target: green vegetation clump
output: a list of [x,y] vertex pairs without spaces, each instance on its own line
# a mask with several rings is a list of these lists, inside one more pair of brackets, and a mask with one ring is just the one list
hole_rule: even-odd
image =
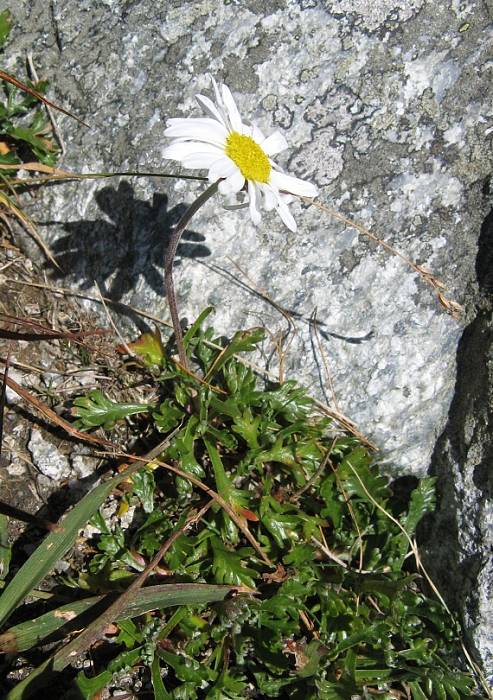
[[[10,82],[2,80],[2,94],[0,98],[0,165],[17,165],[35,160],[44,165],[55,166],[59,152],[59,147],[53,139],[52,129],[38,98]],[[0,51],[8,39],[12,25],[10,12],[6,10],[0,13]],[[28,80],[23,85],[40,94],[44,94],[48,86],[48,81],[38,81],[34,83]],[[17,170],[1,169],[1,180],[10,175],[15,175]]]
[[[164,611],[118,622],[120,653],[106,670],[92,678],[80,672],[76,682],[86,699],[106,685],[114,670],[139,664],[147,665],[156,699],[283,698],[342,700],[364,697],[458,698],[474,696],[472,678],[454,667],[459,656],[457,629],[441,603],[425,595],[411,552],[411,539],[421,518],[434,509],[434,479],[422,479],[406,500],[394,495],[387,478],[381,475],[368,449],[352,436],[338,434],[316,408],[304,389],[293,381],[260,385],[254,371],[236,355],[253,349],[264,339],[261,328],[236,334],[228,345],[200,327],[208,309],[185,336],[185,348],[199,377],[181,370],[164,350],[158,334],[147,334],[131,346],[158,383],[161,399],[156,405],[140,407],[148,440],[165,440],[159,457],[129,478],[120,506],[120,516],[128,505],[137,506],[131,527],[123,528],[117,519],[109,523],[99,514],[91,521],[100,531],[93,544],[96,550],[72,585],[96,592],[127,585],[165,542],[208,499],[207,488],[214,490],[231,507],[234,519],[215,501],[192,532],[181,533],[160,562],[170,583],[229,584],[240,588],[226,600],[210,604],[180,606],[171,614]],[[96,392],[74,403],[79,428],[112,424],[126,409]],[[205,489],[165,467],[173,465],[200,482]],[[137,413],[138,406],[129,404],[128,415]]]

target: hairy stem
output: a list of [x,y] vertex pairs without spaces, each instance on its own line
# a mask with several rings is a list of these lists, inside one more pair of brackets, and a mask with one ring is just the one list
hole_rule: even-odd
[[183,233],[191,219],[201,206],[211,197],[216,193],[220,180],[218,180],[207,188],[190,206],[181,218],[174,229],[166,252],[164,270],[165,287],[175,338],[177,348],[180,362],[185,369],[189,369],[189,364],[186,356],[179,316],[173,279],[173,264],[179,242]]

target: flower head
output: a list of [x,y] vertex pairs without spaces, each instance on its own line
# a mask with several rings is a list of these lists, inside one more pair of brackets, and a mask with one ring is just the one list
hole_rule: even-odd
[[244,189],[248,191],[248,200],[251,219],[255,225],[261,221],[260,207],[269,210],[276,209],[289,230],[296,231],[296,223],[287,205],[294,195],[313,197],[317,195],[317,188],[311,183],[286,174],[273,162],[272,157],[286,149],[288,145],[283,135],[278,130],[266,138],[256,125],[247,124],[242,120],[232,94],[226,85],[220,85],[211,77],[215,95],[215,102],[203,95],[196,95],[197,100],[208,116],[203,118],[179,118],[169,119],[164,134],[171,139],[171,143],[164,151],[164,158],[178,161],[188,168],[208,170],[208,177],[211,182],[220,179],[219,190],[224,195],[235,195]]

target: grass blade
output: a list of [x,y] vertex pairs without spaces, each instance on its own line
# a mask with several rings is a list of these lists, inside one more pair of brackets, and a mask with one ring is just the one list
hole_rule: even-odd
[[[67,604],[31,620],[13,626],[0,636],[0,652],[9,653],[21,652],[39,644],[52,642],[86,626],[116,599],[117,593],[103,596],[93,596]],[[222,601],[231,592],[237,590],[234,586],[201,584],[162,584],[140,589],[124,608],[119,619],[132,618],[154,610],[183,605],[195,605]]]
[[134,464],[129,469],[97,487],[83,497],[81,501],[65,516],[57,529],[49,534],[20,569],[8,585],[0,597],[0,626],[4,624],[16,607],[29,592],[35,588],[72,546],[78,533],[84,526],[118,484],[136,469]]

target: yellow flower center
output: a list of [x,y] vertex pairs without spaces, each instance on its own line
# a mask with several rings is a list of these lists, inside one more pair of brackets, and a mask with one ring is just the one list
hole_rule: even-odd
[[258,182],[264,183],[268,182],[271,170],[271,166],[268,157],[259,145],[249,136],[243,135],[236,132],[231,132],[227,138],[225,151],[228,157],[237,165],[245,179]]

